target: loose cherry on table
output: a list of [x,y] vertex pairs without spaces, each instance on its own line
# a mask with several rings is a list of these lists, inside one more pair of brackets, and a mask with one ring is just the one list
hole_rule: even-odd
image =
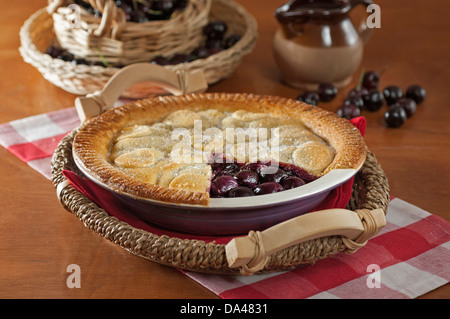
[[413,100],[409,98],[401,98],[394,104],[392,105],[396,105],[399,106],[404,109],[408,118],[412,116],[416,112],[417,108],[417,103]]
[[371,90],[378,89],[378,88],[380,81],[380,75],[375,71],[367,71],[369,72],[365,72],[362,81],[362,86],[369,90]]
[[418,104],[422,103],[426,98],[426,92],[424,88],[418,85],[411,85],[407,90],[405,96],[407,98],[409,98],[413,100]]
[[368,94],[369,90],[367,88],[363,87],[358,87],[360,88],[355,88],[350,90],[348,94],[348,96],[349,98],[354,97],[359,97],[363,98],[364,96]]
[[297,96],[297,100],[300,101],[301,101],[314,106],[317,106],[320,100],[320,98],[318,94],[314,92],[310,91],[306,91]]
[[392,128],[397,128],[403,125],[407,119],[407,115],[404,109],[398,105],[394,105],[389,108],[389,110],[385,113],[384,117],[387,125]]
[[[364,101],[362,97],[357,95],[353,96],[350,96],[346,99],[344,100],[343,105],[352,105],[358,107],[361,111],[364,107]],[[357,116],[359,116],[358,114]]]
[[386,87],[385,87],[382,92],[385,100],[388,105],[391,105],[395,103],[401,98],[403,97],[403,92],[401,88],[395,85],[390,85]]
[[336,96],[338,92],[338,90],[333,84],[329,83],[323,83],[319,85],[318,90],[318,94],[320,101],[325,102],[327,102],[333,100]]
[[342,106],[337,110],[337,115],[342,118],[344,118],[349,120],[353,118],[358,117],[361,115],[361,109],[357,106],[353,104],[346,104]]
[[363,97],[364,105],[365,109],[366,109],[371,112],[373,112],[377,111],[383,106],[384,102],[384,98],[382,93],[376,89],[372,89]]

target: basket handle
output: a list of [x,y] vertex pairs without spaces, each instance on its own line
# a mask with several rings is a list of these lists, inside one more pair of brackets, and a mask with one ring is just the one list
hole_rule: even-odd
[[180,95],[190,93],[202,92],[206,90],[208,86],[206,79],[202,70],[198,70],[190,71],[182,69],[175,71],[169,70],[162,66],[150,63],[136,63],[123,68],[112,76],[101,91],[97,91],[84,97],[79,97],[75,99],[75,106],[81,122],[96,116],[113,107],[115,103],[123,92],[128,88],[138,83],[150,81],[174,95]]
[[126,25],[126,19],[124,11],[116,6],[115,2],[112,0],[87,0],[93,8],[99,10],[102,14],[101,22],[98,28],[92,32],[97,36],[109,36],[110,33],[112,39],[119,39],[121,33],[124,29]]
[[386,224],[385,214],[383,209],[379,209],[369,210],[365,209],[354,211],[343,209],[328,209],[302,215],[278,224],[260,232],[250,231],[247,236],[233,238],[225,247],[227,261],[230,268],[240,268],[242,275],[251,275],[263,269],[270,259],[270,256],[283,249],[302,243],[306,241],[328,236],[341,236],[347,252],[352,253],[366,244],[367,240],[379,232]]
[[[115,2],[112,0],[87,0],[92,7],[96,9],[102,13],[102,15],[99,26],[96,30],[89,30],[93,34],[100,37],[105,36],[109,37],[113,39],[119,39],[122,32],[125,28],[126,24],[126,17],[124,11],[116,6]],[[59,7],[66,6],[71,3],[66,0],[49,0],[47,8],[48,13],[53,14]]]

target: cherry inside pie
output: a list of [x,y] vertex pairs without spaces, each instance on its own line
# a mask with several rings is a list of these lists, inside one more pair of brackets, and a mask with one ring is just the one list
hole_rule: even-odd
[[333,169],[359,167],[365,159],[365,146],[359,131],[347,121],[338,117],[334,114],[298,101],[275,97],[240,94],[196,94],[177,97],[161,97],[134,102],[108,111],[84,124],[75,137],[73,147],[74,159],[83,171],[93,179],[115,191],[136,197],[169,202],[208,205],[210,198],[256,196],[274,193],[299,187],[316,179]]

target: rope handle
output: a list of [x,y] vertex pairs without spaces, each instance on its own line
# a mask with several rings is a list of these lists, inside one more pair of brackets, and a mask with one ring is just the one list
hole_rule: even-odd
[[352,253],[365,245],[368,240],[379,232],[386,224],[386,220],[384,210],[380,209],[369,210],[365,209],[354,211],[343,209],[328,209],[302,215],[278,224],[263,231],[250,231],[247,236],[233,238],[225,247],[227,261],[230,268],[240,268],[242,275],[251,275],[263,269],[273,254],[284,249],[304,242],[322,237],[331,236],[341,236],[347,253]]
[[139,83],[146,82],[150,82],[154,85],[162,88],[166,91],[174,95],[204,92],[208,86],[206,79],[202,70],[189,71],[182,69],[175,71],[167,69],[162,66],[150,63],[136,63],[123,68],[112,76],[101,91],[97,91],[84,97],[79,97],[75,99],[75,105],[79,118],[83,122],[104,112],[113,107],[115,103],[123,92],[128,88]]

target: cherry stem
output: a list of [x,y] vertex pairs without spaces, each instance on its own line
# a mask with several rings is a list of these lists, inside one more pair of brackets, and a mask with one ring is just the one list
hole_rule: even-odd
[[380,77],[386,72],[389,67],[389,65],[386,65],[383,69],[380,74]]
[[110,66],[109,65],[108,62],[105,58],[104,55],[100,52],[101,51],[97,49],[98,54],[101,61],[104,65],[106,67]]
[[356,89],[357,89],[357,91],[361,90],[363,80],[365,73],[365,72],[364,68],[363,68],[361,73],[358,85]]

